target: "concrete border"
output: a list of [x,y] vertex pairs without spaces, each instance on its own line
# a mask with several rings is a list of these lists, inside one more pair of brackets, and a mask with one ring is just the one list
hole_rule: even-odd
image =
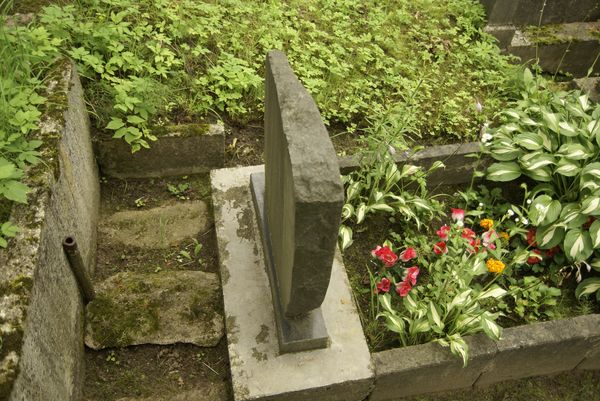
[[236,401],[249,400],[280,400],[361,401],[369,394],[374,375],[371,360],[340,253],[335,254],[330,285],[321,308],[330,339],[328,348],[294,353],[280,354],[275,325],[272,300],[256,218],[250,191],[250,173],[263,172],[264,166],[246,167],[215,170],[211,172],[215,221],[219,251],[228,344],[233,392]]
[[99,180],[91,143],[89,122],[80,82],[74,65],[70,60],[64,59],[56,63],[48,75],[47,109],[42,116],[40,130],[36,135],[44,143],[40,149],[43,162],[26,170],[24,181],[32,188],[27,205],[14,205],[10,220],[22,229],[6,250],[0,250],[0,322],[4,343],[0,353],[0,399],[13,401],[80,400],[82,395],[84,359],[83,334],[83,306],[76,280],[72,273],[62,248],[62,242],[65,236],[75,237],[88,273],[95,268],[96,234],[99,206]]
[[96,139],[94,145],[98,163],[103,174],[120,178],[146,178],[185,175],[207,172],[215,168],[220,168],[224,166],[225,142],[224,125],[220,124],[194,124],[173,126],[155,130],[155,134],[159,139],[151,144],[149,149],[143,148],[137,152],[132,154],[130,145],[121,139]]
[[375,386],[369,397],[370,401],[390,401],[409,396],[475,387],[482,387],[503,381],[564,372],[576,369],[585,370],[595,370],[600,368],[600,314],[596,314],[555,321],[538,323],[506,329],[501,340],[497,344],[481,334],[465,338],[470,348],[471,356],[467,368],[462,368],[462,363],[447,350],[437,344],[431,343],[377,352],[372,355],[376,374]]

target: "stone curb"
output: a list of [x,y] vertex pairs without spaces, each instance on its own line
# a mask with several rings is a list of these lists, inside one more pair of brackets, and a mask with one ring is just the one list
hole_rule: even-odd
[[600,4],[595,0],[554,0],[550,1],[538,0],[479,0],[484,5],[489,23],[496,25],[512,24],[517,25],[537,25],[541,22],[542,25],[586,21],[591,21],[600,18]]
[[191,124],[166,128],[163,133],[157,133],[158,140],[150,144],[150,149],[142,149],[135,153],[131,154],[131,147],[121,139],[96,140],[94,146],[98,163],[103,174],[120,178],[143,178],[186,175],[208,172],[212,169],[223,167],[225,155],[225,141],[224,126],[220,124]]
[[0,399],[37,401],[54,400],[75,401],[81,399],[84,363],[83,330],[83,306],[76,280],[63,251],[62,242],[66,236],[72,236],[76,241],[88,273],[95,269],[96,231],[99,209],[99,179],[91,144],[89,122],[80,81],[74,64],[67,58],[55,63],[48,75],[48,84],[45,96],[49,99],[41,119],[40,130],[34,135],[44,143],[40,148],[42,162],[26,170],[24,181],[31,189],[27,205],[16,204],[12,210],[10,221],[21,229],[8,248],[0,251],[0,308],[3,313],[0,317],[3,345],[0,354]]

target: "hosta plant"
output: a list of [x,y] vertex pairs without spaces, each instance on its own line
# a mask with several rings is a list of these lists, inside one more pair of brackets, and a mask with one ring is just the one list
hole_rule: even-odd
[[364,154],[359,169],[347,175],[342,177],[345,188],[345,202],[342,212],[342,223],[339,230],[340,246],[342,250],[348,248],[352,243],[353,232],[349,225],[360,225],[372,214],[385,213],[396,219],[413,224],[418,227],[441,214],[441,204],[428,192],[426,180],[428,174],[445,166],[440,162],[434,163],[429,169],[409,164],[398,167],[390,150],[386,144]]
[[484,151],[497,161],[488,167],[486,175],[487,180],[505,182],[521,178],[534,183],[531,193],[531,201],[526,210],[527,216],[532,225],[537,227],[535,240],[539,249],[549,249],[559,246],[564,252],[569,263],[578,266],[589,263],[597,258],[600,247],[600,221],[596,220],[600,213],[600,105],[594,105],[588,100],[588,96],[578,91],[553,91],[544,78],[535,76],[526,69],[523,76],[521,97],[507,110],[502,113],[500,125],[486,133]]

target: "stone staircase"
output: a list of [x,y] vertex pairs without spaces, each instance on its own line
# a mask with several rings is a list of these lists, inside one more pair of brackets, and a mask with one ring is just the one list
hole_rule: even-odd
[[98,229],[98,260],[94,278],[96,297],[86,308],[86,377],[84,395],[85,401],[178,401],[229,400],[229,370],[223,319],[221,291],[214,240],[214,228],[209,194],[202,186],[208,181],[206,176],[190,176],[178,181],[186,182],[185,189],[175,194],[169,193],[166,185],[178,179],[141,179],[125,181],[104,178],[102,186],[101,220]]

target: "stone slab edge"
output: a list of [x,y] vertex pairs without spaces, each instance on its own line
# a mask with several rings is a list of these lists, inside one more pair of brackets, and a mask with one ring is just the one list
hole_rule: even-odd
[[374,376],[370,356],[354,303],[340,253],[336,252],[332,273],[331,283],[322,307],[322,312],[330,337],[330,346],[325,349],[283,354],[279,354],[271,297],[249,185],[250,173],[263,172],[264,166],[246,167],[211,171],[212,189],[226,320],[226,325],[233,391],[235,401],[256,400],[337,400],[344,401],[363,400],[369,393]]
[[552,24],[576,22],[592,21],[600,18],[600,4],[595,0],[554,0],[550,1],[540,0],[479,0],[485,8],[489,24],[495,25],[502,25],[506,24],[525,25]]
[[[428,147],[412,155],[407,153],[395,154],[394,159],[399,166],[406,164],[412,164],[422,166],[426,168],[430,167],[435,161],[442,161],[446,165],[446,169],[440,169],[436,171],[428,177],[428,185],[431,187],[436,186],[441,184],[448,185],[462,184],[470,182],[472,174],[477,165],[476,159],[465,157],[473,153],[479,152],[480,148],[480,142],[463,143]],[[359,167],[359,160],[357,156],[346,156],[339,158],[340,170],[342,174],[347,174]],[[481,162],[481,167],[485,166],[490,160],[483,159]]]
[[132,155],[130,146],[121,139],[96,140],[94,144],[96,154],[100,168],[103,174],[120,178],[146,178],[185,175],[209,172],[212,169],[223,167],[225,158],[225,140],[224,125],[220,123],[208,125],[206,133],[195,135],[183,135],[178,132],[175,125],[173,132],[159,136],[157,141],[150,144],[150,149],[142,149]]
[[372,354],[376,375],[374,390],[369,397],[370,401],[394,400],[404,397],[451,390],[485,386],[506,380],[514,380],[534,376],[553,374],[578,369],[587,370],[600,368],[600,313],[561,320],[538,323],[506,329],[501,340],[496,343],[480,334],[465,338],[470,347],[471,358],[466,368],[447,350],[436,344],[431,343],[383,351]]
[[[86,265],[91,269],[95,266],[96,233],[99,205],[99,185],[97,168],[94,162],[89,135],[89,123],[81,86],[74,63],[67,59],[61,59],[54,64],[47,76],[48,84],[45,95],[48,101],[40,121],[40,130],[33,135],[44,143],[39,149],[43,162],[26,170],[23,181],[31,188],[27,205],[14,204],[9,220],[21,230],[6,249],[0,250],[0,302],[3,345],[0,357],[0,399],[38,401],[50,399],[73,400],[80,399],[83,382],[83,308],[76,282],[69,268],[61,246],[63,236],[74,234]],[[68,190],[73,187],[82,190],[76,194]]]

